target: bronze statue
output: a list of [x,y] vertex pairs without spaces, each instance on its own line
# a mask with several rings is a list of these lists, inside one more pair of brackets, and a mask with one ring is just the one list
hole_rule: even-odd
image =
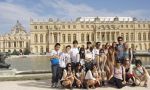
[[9,69],[10,65],[11,64],[7,64],[5,61],[5,60],[7,57],[8,56],[4,53],[0,53],[0,69],[3,68]]

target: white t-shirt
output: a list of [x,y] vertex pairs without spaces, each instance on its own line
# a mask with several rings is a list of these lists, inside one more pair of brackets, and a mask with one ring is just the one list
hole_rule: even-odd
[[62,53],[60,56],[60,62],[59,63],[60,67],[65,68],[68,62],[69,64],[71,62],[70,55],[69,53]]
[[94,60],[97,54],[98,56],[99,54],[99,49],[95,48],[93,50]]
[[85,52],[85,58],[91,58],[92,61],[94,59],[94,55],[93,52],[92,52],[88,49],[86,49]]
[[73,48],[70,50],[71,62],[77,63],[75,62],[79,62],[79,49],[77,48]]
[[51,52],[46,54],[48,56],[59,55],[60,57],[61,52],[60,51],[52,50]]

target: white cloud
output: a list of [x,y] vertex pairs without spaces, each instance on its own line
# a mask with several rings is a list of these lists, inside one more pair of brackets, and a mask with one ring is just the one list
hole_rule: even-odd
[[[99,9],[95,9],[95,8],[88,5],[84,3],[76,4],[72,4],[74,3],[69,2],[69,0],[40,0],[40,4],[39,2],[37,3],[35,2],[33,6],[30,7],[32,8],[28,8],[28,5],[20,5],[16,3],[15,4],[15,0],[7,0],[4,2],[0,2],[0,32],[9,32],[7,31],[11,29],[11,27],[17,22],[15,21],[20,20],[27,29],[29,29],[29,23],[30,17],[34,18],[38,18],[42,19],[42,18],[57,17],[62,19],[63,18],[73,18],[73,19],[77,17],[84,16],[130,16],[134,17],[143,18],[148,17],[149,19],[150,11],[148,10],[144,10],[140,9],[134,10],[129,10],[118,12],[111,11],[106,8]],[[47,11],[50,7],[50,10],[55,10],[53,11]],[[6,29],[8,30],[5,30]]]

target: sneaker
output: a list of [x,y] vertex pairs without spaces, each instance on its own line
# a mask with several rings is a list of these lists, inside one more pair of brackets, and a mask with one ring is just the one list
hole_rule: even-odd
[[135,87],[136,85],[134,82],[131,86]]
[[55,84],[53,82],[51,86],[53,89],[55,86]]
[[144,84],[144,87],[148,87],[148,85],[146,84]]
[[58,83],[55,83],[55,88],[58,88],[59,87]]

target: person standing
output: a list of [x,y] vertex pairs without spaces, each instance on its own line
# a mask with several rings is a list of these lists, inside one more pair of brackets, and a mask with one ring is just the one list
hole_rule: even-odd
[[75,70],[76,64],[76,63],[80,61],[79,59],[79,55],[78,42],[79,41],[75,40],[73,42],[73,49],[72,47],[70,53],[71,59],[72,69]]
[[47,56],[50,56],[51,65],[52,73],[52,87],[58,87],[58,80],[59,70],[59,66],[60,54],[61,54],[59,50],[60,48],[60,43],[56,43],[54,47],[54,50],[51,51],[50,55]]
[[123,37],[119,37],[117,38],[118,42],[116,49],[117,48],[116,56],[116,60],[118,60],[122,63],[120,64],[123,64],[124,56],[124,48],[123,41]]

